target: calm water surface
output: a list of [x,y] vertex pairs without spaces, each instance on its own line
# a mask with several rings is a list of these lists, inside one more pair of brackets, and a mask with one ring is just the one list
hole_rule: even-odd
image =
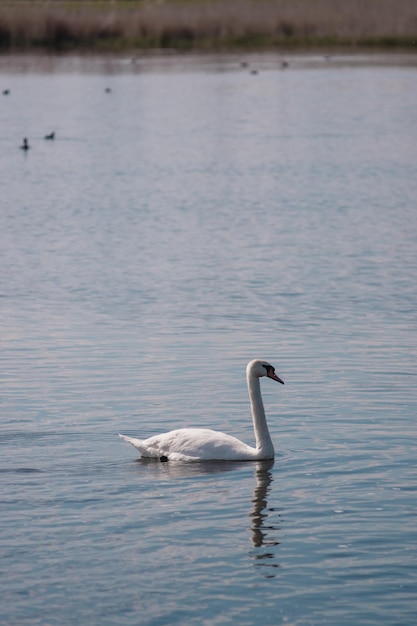
[[[0,91],[11,90],[0,99],[0,221],[1,431],[0,444],[0,623],[7,625],[76,625],[253,624],[413,626],[417,609],[416,499],[417,327],[417,86],[416,65],[294,58],[284,71],[279,58],[253,57],[245,68],[236,57],[197,62],[180,59],[150,63],[129,60],[49,59],[38,67],[16,58],[1,62]],[[210,426],[254,442],[244,375],[246,363],[256,356],[273,362],[286,387],[261,381],[276,457],[274,463],[182,464],[138,461],[134,450],[117,438],[117,432],[144,437],[177,426]],[[26,154],[18,148],[25,135],[32,147]],[[55,142],[42,139],[55,130]]]

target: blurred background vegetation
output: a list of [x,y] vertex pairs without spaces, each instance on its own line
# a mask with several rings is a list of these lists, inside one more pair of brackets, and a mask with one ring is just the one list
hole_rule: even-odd
[[0,51],[43,49],[60,51],[78,48],[100,50],[147,49],[208,50],[334,47],[367,47],[384,48],[393,47],[417,50],[417,0],[0,0]]

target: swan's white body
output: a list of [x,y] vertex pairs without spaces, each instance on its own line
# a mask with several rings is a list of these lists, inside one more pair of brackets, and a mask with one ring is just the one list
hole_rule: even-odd
[[260,388],[259,377],[266,376],[283,384],[282,380],[275,374],[275,370],[269,363],[259,360],[252,360],[246,368],[247,381],[256,443],[256,447],[251,447],[234,437],[221,432],[203,428],[182,428],[141,440],[123,435],[119,436],[135,447],[143,457],[149,457],[158,458],[162,460],[189,461],[227,460],[232,461],[256,461],[274,458],[274,448],[268,430]]

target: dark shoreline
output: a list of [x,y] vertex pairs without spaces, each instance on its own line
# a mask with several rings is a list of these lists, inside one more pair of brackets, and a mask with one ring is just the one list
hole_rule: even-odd
[[164,2],[133,0],[99,0],[57,0],[51,3],[40,0],[6,0],[0,4],[0,52],[37,51],[62,52],[107,52],[169,50],[196,52],[233,52],[305,50],[341,48],[353,51],[358,48],[373,50],[417,50],[417,3],[413,0],[285,0],[172,0]]

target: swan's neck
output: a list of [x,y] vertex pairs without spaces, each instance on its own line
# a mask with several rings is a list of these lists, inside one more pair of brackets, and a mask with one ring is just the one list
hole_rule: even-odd
[[264,407],[261,394],[259,378],[248,372],[247,381],[250,400],[255,437],[257,450],[262,454],[263,458],[273,458],[274,454],[274,449],[267,425]]

